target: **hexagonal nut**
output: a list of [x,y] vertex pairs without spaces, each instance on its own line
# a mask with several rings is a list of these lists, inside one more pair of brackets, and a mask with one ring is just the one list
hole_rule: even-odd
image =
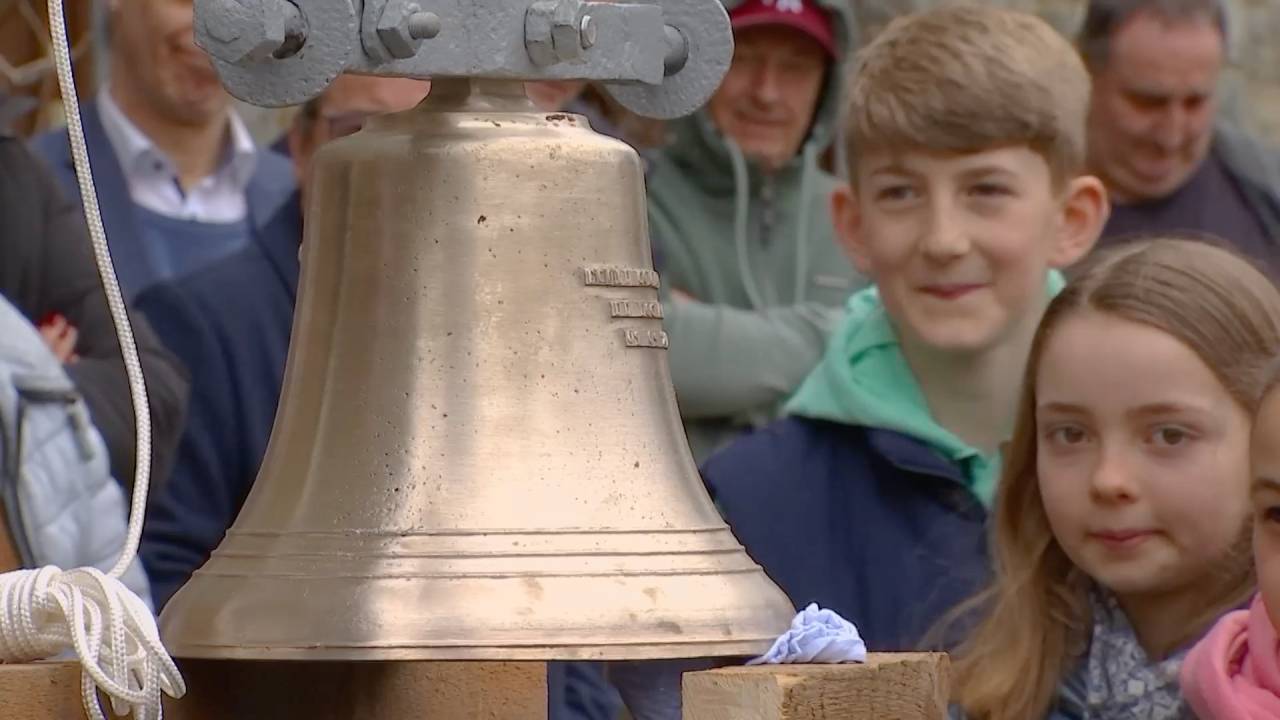
[[385,6],[376,26],[376,33],[390,55],[395,58],[404,59],[414,57],[421,45],[421,41],[412,37],[409,27],[409,17],[421,9],[418,5],[397,0],[392,0]]
[[526,13],[525,32],[525,45],[531,60],[538,66],[546,66],[556,64],[560,59],[555,50],[552,32],[554,14],[559,3],[555,0],[538,0],[532,4]]
[[581,4],[578,0],[559,0],[553,15],[551,33],[555,52],[559,59],[563,61],[575,60],[583,55],[581,28],[583,12]]
[[213,56],[227,63],[236,64],[249,60],[262,60],[268,58],[284,44],[287,23],[285,9],[279,6],[288,0],[213,0],[196,4],[197,18],[196,42]]

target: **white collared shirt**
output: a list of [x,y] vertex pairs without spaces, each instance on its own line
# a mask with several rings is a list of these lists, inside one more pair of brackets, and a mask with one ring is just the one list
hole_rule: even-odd
[[240,221],[247,216],[246,189],[256,167],[256,147],[246,126],[234,111],[229,111],[231,141],[224,151],[224,157],[217,170],[184,191],[180,184],[174,164],[151,140],[128,119],[111,97],[109,89],[105,87],[99,94],[98,103],[105,132],[116,154],[133,201],[147,209],[165,216],[198,222],[223,223]]

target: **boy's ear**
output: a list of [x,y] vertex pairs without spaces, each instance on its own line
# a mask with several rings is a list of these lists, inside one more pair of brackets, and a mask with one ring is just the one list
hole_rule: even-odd
[[856,192],[848,183],[844,183],[832,193],[830,201],[832,216],[838,241],[856,269],[864,275],[869,274],[865,240],[862,223],[862,215]]
[[1095,245],[1110,214],[1110,204],[1108,194],[1101,180],[1092,176],[1082,176],[1073,179],[1067,186],[1063,203],[1061,221],[1050,258],[1051,266],[1058,269],[1066,268],[1083,258]]

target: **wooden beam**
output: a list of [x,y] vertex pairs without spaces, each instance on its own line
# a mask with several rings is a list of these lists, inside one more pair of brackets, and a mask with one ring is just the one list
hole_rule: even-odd
[[[45,720],[84,720],[86,716],[83,708],[80,685],[81,679],[81,667],[75,662],[41,662],[24,664],[0,664],[0,714],[5,718],[27,718]],[[104,702],[100,705],[111,719],[117,718],[110,711],[109,704]]]
[[547,720],[546,663],[518,662],[269,662],[205,660],[179,660],[189,694],[179,701],[166,701],[164,715],[167,720],[213,720],[271,718],[296,718],[300,720],[349,720],[353,718],[375,718],[383,720]]
[[946,720],[949,691],[949,660],[944,654],[871,654],[866,664],[816,665],[776,665],[726,668],[686,674],[683,679],[683,720]]
[[[211,661],[179,661],[189,692],[181,701],[165,698],[164,717],[169,720],[251,720],[285,718],[304,720],[349,720],[362,717],[389,720],[546,720],[547,700],[545,663],[465,662],[429,662],[307,663]],[[81,720],[85,718],[80,692],[80,665],[68,662],[0,664],[0,717],[8,719]],[[109,704],[101,703],[111,719]]]

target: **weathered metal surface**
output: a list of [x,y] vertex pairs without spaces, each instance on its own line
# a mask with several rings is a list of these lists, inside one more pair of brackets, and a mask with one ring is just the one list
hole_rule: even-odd
[[670,72],[659,85],[613,83],[605,86],[611,96],[630,110],[646,117],[669,119],[687,115],[703,105],[716,90],[728,69],[733,57],[734,45],[728,17],[719,0],[661,0],[664,24],[663,53],[665,72]]
[[197,0],[196,41],[211,54],[224,83],[235,96],[262,107],[298,104],[319,94],[341,72],[427,78],[463,77],[520,80],[580,79],[607,82],[610,93],[629,109],[644,115],[667,118],[690,113],[708,99],[726,72],[733,45],[727,15],[719,0],[651,0],[621,3],[563,0],[296,0],[296,5],[287,0]]
[[[359,18],[350,0],[299,0],[304,39],[299,47],[286,57],[248,55],[232,63],[222,57],[229,53],[215,29],[226,25],[225,15],[240,0],[199,0],[195,5],[195,41],[208,52],[225,86],[232,95],[248,103],[265,107],[278,107],[299,104],[319,95],[349,65],[359,49]],[[268,4],[272,0],[243,0],[247,3]]]

